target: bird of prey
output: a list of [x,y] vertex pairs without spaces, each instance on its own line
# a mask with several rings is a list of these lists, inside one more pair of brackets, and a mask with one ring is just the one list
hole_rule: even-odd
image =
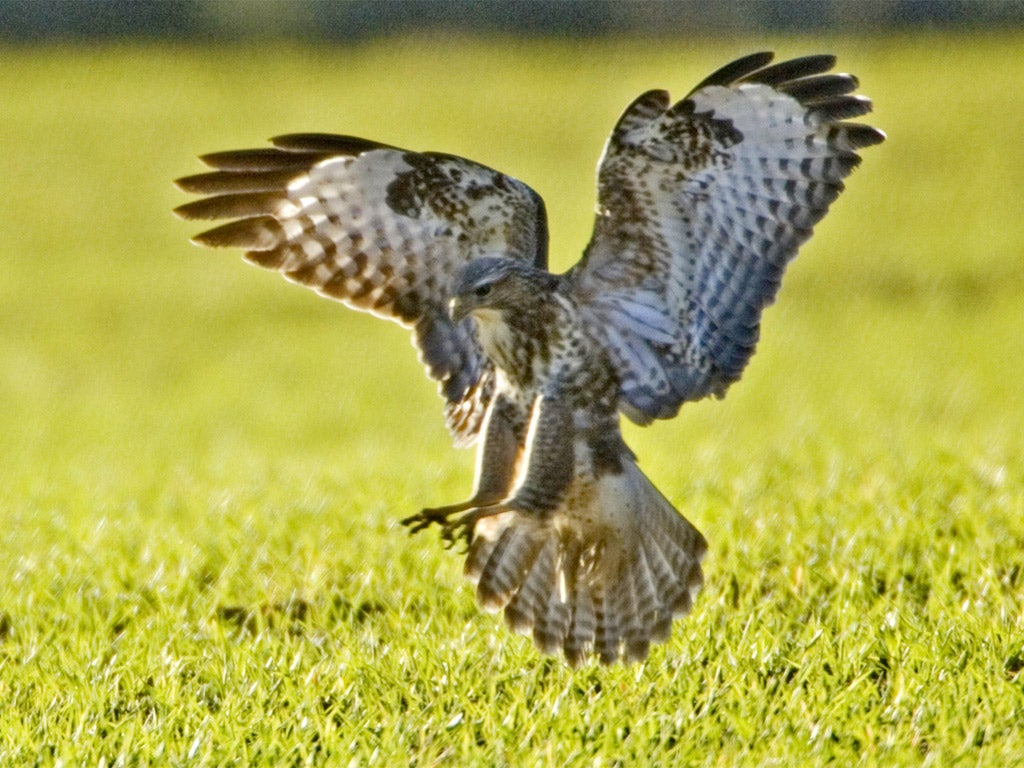
[[646,91],[628,106],[611,133],[598,166],[595,224],[581,261],[562,275],[547,271],[547,221],[543,200],[529,185],[465,158],[434,152],[416,152],[346,135],[300,134],[272,138],[272,147],[213,153],[200,158],[215,170],[177,180],[181,190],[206,196],[175,209],[182,218],[232,220],[193,238],[201,246],[242,248],[246,259],[351,307],[397,321],[411,329],[422,360],[444,399],[447,425],[457,446],[478,445],[475,489],[464,503],[425,510],[403,521],[414,532],[438,523],[447,542],[466,542],[466,570],[483,608],[503,611],[510,629],[531,634],[542,653],[563,653],[572,665],[596,655],[602,663],[644,660],[652,643],[668,639],[673,618],[689,611],[701,584],[706,540],[644,476],[620,433],[620,414],[641,425],[675,416],[682,403],[723,394],[740,377],[756,346],[762,310],[775,298],[785,267],[843,189],[843,180],[860,162],[858,150],[884,141],[884,133],[852,120],[872,110],[853,75],[832,72],[834,56],[813,55],[774,64],[768,52],[748,55],[717,70],[676,103],[662,90]]

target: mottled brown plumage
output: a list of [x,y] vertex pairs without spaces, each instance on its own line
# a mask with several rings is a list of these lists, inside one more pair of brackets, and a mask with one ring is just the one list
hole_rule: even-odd
[[621,115],[599,163],[595,230],[580,262],[563,276],[547,272],[547,224],[542,199],[522,182],[471,161],[438,153],[416,153],[354,137],[302,134],[276,138],[273,148],[215,153],[202,159],[215,170],[178,181],[184,190],[208,196],[177,209],[186,218],[233,219],[194,238],[201,245],[245,248],[247,259],[342,302],[410,326],[430,375],[439,382],[455,443],[479,445],[474,493],[463,503],[423,511],[404,521],[414,532],[437,522],[446,540],[467,542],[466,570],[483,608],[501,610],[513,631],[531,633],[538,648],[578,664],[593,653],[604,663],[645,659],[651,643],[668,639],[673,618],[689,611],[702,581],[703,537],[644,476],[620,432],[619,413],[641,424],[675,415],[683,402],[726,393],[754,352],[762,309],[775,298],[785,266],[843,188],[843,180],[860,161],[857,150],[884,140],[879,130],[845,121],[871,111],[853,76],[831,73],[832,56],[811,56],[771,65],[771,53],[740,58],[709,76],[684,99],[673,104],[665,91],[645,92]]

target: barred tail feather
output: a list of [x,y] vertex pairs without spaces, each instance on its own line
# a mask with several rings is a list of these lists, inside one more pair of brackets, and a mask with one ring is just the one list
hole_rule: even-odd
[[653,583],[652,575],[646,561],[644,541],[641,539],[632,568],[627,578],[630,585],[630,595],[633,603],[627,608],[630,612],[630,624],[626,635],[625,654],[627,660],[638,661],[646,658],[658,621],[660,599]]
[[529,633],[544,614],[546,604],[552,595],[556,572],[556,563],[558,555],[558,547],[555,538],[549,538],[544,544],[519,590],[506,608],[505,615],[507,624],[516,632]]
[[514,510],[479,521],[467,559],[466,574],[477,581],[477,599],[486,610],[505,609],[505,621],[513,631],[532,635],[536,646],[546,654],[563,653],[569,662],[577,665],[593,653],[604,664],[639,661],[647,657],[651,643],[668,640],[673,618],[688,611],[702,582],[700,563],[707,547],[703,536],[660,494],[630,459],[620,474],[602,476],[594,485],[592,494],[580,496],[545,520]]
[[557,654],[564,644],[570,621],[570,605],[567,599],[569,597],[563,583],[565,573],[561,566],[556,572],[553,587],[548,596],[543,611],[539,614],[533,630],[533,636],[535,644],[544,654]]
[[602,664],[612,664],[618,659],[622,633],[619,623],[619,612],[614,608],[614,604],[617,590],[615,586],[606,585],[598,594],[596,617],[597,621],[595,636],[595,651]]
[[656,559],[661,570],[661,578],[666,581],[662,595],[662,605],[669,609],[674,617],[685,615],[692,607],[693,599],[703,584],[703,576],[700,566],[700,561],[706,551],[706,542],[697,530],[688,525],[677,532],[678,536],[673,536],[671,531],[666,530],[647,538],[647,548],[653,554],[652,562]]
[[679,581],[670,563],[662,553],[656,539],[651,538],[643,540],[643,548],[648,566],[650,567],[656,593],[662,596],[655,621],[651,639],[657,642],[667,640],[671,630],[671,625],[675,612],[674,608],[683,594],[689,594],[689,590],[684,582]]
[[484,518],[476,523],[473,538],[468,550],[467,557],[464,567],[464,575],[474,583],[478,583],[490,558],[496,547],[500,537],[510,525],[514,516],[511,512]]
[[568,633],[565,639],[564,652],[567,660],[574,666],[580,665],[594,646],[595,633],[597,621],[593,598],[589,590],[582,588],[577,588],[572,596],[571,611],[571,620]]
[[520,589],[526,576],[541,550],[543,543],[528,527],[512,525],[505,529],[491,552],[477,585],[477,597],[480,604],[485,610],[496,611],[505,606],[516,591]]
[[650,632],[644,624],[640,615],[637,582],[636,562],[631,568],[623,574],[623,588],[619,594],[618,610],[624,627],[624,644],[623,653],[625,660],[629,662],[643,660],[647,655],[649,650]]

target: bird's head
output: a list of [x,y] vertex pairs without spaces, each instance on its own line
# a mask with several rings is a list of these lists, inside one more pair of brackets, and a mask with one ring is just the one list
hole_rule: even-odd
[[508,313],[525,312],[541,298],[540,294],[554,287],[554,276],[522,261],[505,257],[485,257],[469,262],[458,274],[453,284],[449,312],[455,323],[468,316],[473,316],[479,321],[487,322],[507,318]]

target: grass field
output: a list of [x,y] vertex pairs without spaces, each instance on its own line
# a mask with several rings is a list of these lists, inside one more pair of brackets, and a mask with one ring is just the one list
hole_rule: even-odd
[[[511,765],[1011,765],[1024,763],[1024,157],[1023,36],[523,43],[415,39],[355,48],[227,47],[4,48],[0,57],[0,221],[4,221],[0,323],[0,765]],[[672,422],[626,432],[651,478],[710,539],[705,589],[691,615],[643,666],[569,670],[476,609],[458,559],[431,536],[410,540],[397,521],[420,507],[463,498],[471,482],[472,454],[451,450],[435,395],[400,329],[342,309],[224,254],[200,251],[186,242],[197,228],[171,218],[170,208],[185,201],[169,180],[201,169],[193,156],[303,129],[342,132],[466,155],[523,178],[548,199],[555,267],[572,264],[590,232],[594,163],[618,112],[642,89],[666,86],[678,94],[736,54],[770,46],[787,55],[834,50],[877,102],[873,122],[888,132],[789,273],[749,370],[727,399],[690,405]]]

